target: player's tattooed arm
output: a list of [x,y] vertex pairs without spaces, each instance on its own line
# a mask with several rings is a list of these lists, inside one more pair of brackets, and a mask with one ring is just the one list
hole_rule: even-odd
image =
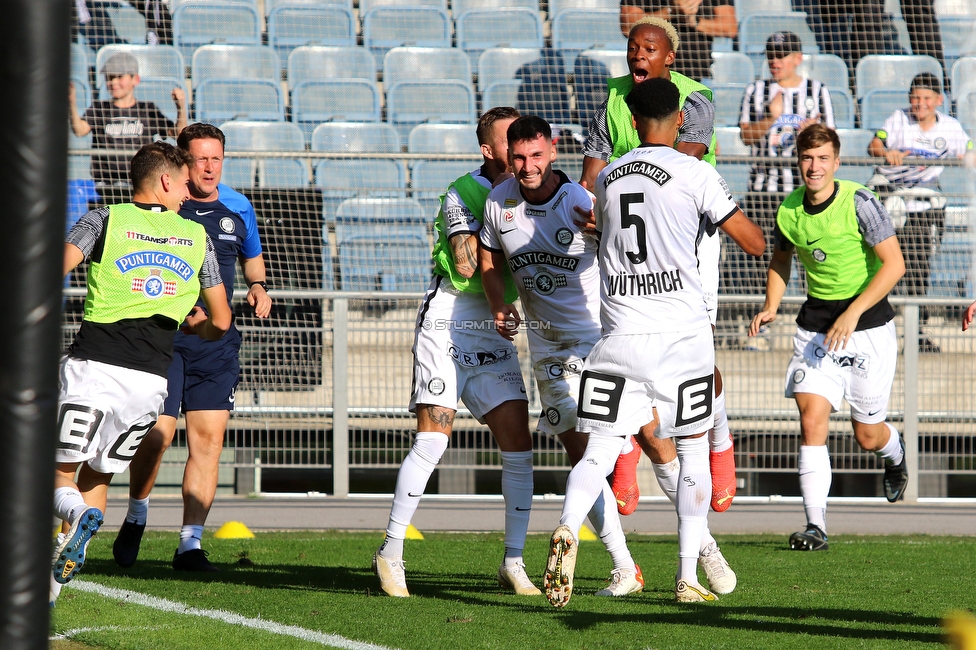
[[454,235],[450,239],[450,243],[457,271],[462,277],[469,278],[473,277],[478,268],[479,245],[477,236],[473,233],[459,233]]

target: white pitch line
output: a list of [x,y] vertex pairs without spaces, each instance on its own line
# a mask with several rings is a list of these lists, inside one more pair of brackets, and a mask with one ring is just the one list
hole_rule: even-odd
[[236,613],[221,610],[203,609],[141,593],[109,587],[100,584],[76,579],[69,584],[71,588],[144,606],[161,611],[207,618],[243,627],[261,630],[274,634],[292,637],[344,650],[391,650],[387,647],[348,639],[339,635],[327,634],[295,626],[286,625],[258,618],[248,618]]

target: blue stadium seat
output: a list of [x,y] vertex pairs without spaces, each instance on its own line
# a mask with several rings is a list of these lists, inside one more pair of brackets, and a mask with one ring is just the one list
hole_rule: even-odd
[[620,32],[619,11],[573,10],[567,9],[559,13],[551,22],[553,48],[560,52],[566,69],[572,69],[579,52],[589,49],[626,49],[626,39]]
[[[68,180],[91,180],[91,157],[87,154],[80,154],[68,155]],[[90,131],[86,136],[79,137],[73,134],[69,128],[68,150],[86,150],[91,149],[93,136]]]
[[514,80],[516,71],[524,64],[537,60],[540,55],[540,48],[491,48],[486,50],[479,56],[478,67],[478,91],[484,94],[490,85],[498,81],[507,81]]
[[275,8],[268,17],[268,42],[276,50],[283,61],[287,60],[289,53],[296,47],[310,45],[345,47],[352,47],[356,45],[356,20],[351,8],[338,5],[305,5],[299,6],[284,4]]
[[[304,136],[296,126],[287,122],[230,121],[219,126],[226,136],[225,150],[231,152],[274,151],[288,151],[303,152],[305,148]],[[296,158],[255,158],[258,175],[258,187],[299,188],[308,186],[308,169],[304,160]],[[227,160],[241,160],[240,156],[232,156]]]
[[856,89],[857,100],[863,100],[869,92],[879,89],[902,89],[906,104],[908,90],[913,77],[922,72],[931,72],[941,80],[943,76],[943,70],[938,60],[933,57],[925,55],[868,55],[861,58],[855,69]]
[[320,125],[313,132],[311,142],[311,150],[321,152],[352,153],[401,153],[400,141],[395,129],[386,123],[367,124],[334,122]]
[[739,27],[739,50],[751,57],[755,66],[760,67],[765,58],[765,44],[767,39],[772,33],[785,30],[794,32],[801,39],[803,54],[815,54],[820,51],[813,33],[806,23],[805,12],[788,12],[778,13],[761,11],[747,14],[741,19]]
[[976,176],[972,170],[963,166],[945,166],[939,177],[939,186],[947,198],[947,205],[955,207],[968,207],[976,193]]
[[976,88],[972,92],[967,93],[957,100],[957,105],[956,114],[957,118],[962,124],[967,133],[972,137],[976,132]]
[[387,89],[402,81],[417,81],[450,80],[471,84],[471,71],[469,58],[461,49],[451,48],[397,47],[388,51],[383,60],[383,82]]
[[[964,227],[947,226],[936,254],[930,259],[930,271],[927,295],[931,297],[971,297],[971,291],[974,246],[972,233]],[[969,223],[969,208],[961,207],[947,207],[946,212],[947,225],[953,221]],[[952,213],[959,212],[958,216]]]
[[476,124],[421,124],[412,129],[408,138],[408,152],[414,154],[430,153],[451,154],[471,154],[482,155],[476,132]]
[[578,117],[579,123],[588,126],[594,114],[608,97],[607,80],[611,75],[609,68],[599,60],[593,59],[582,53],[576,59],[574,66],[574,84]]
[[239,45],[261,45],[260,20],[256,9],[246,4],[238,3],[226,3],[196,0],[180,4],[175,10],[172,21],[174,43],[185,59],[192,59],[193,52],[197,47],[219,41],[226,44]]
[[208,79],[195,88],[195,119],[201,122],[218,123],[235,119],[243,119],[269,121],[284,121],[284,101],[280,84],[264,80],[215,79]]
[[740,135],[740,129],[737,125],[736,127],[715,127],[714,131],[716,138],[718,147],[719,155],[723,157],[732,156],[746,156],[751,155],[751,147],[742,142]]
[[504,106],[517,107],[519,91],[522,83],[520,80],[505,80],[494,82],[482,92],[482,113],[488,109],[500,106]]
[[740,115],[742,99],[747,85],[741,84],[713,84],[711,88],[713,96],[712,102],[715,109],[714,126],[738,126]]
[[289,88],[294,88],[303,81],[315,80],[320,81],[341,78],[360,78],[375,82],[377,65],[374,56],[364,47],[334,47],[304,46],[296,48],[289,54],[287,64],[287,79]]
[[70,49],[70,75],[84,80],[90,84],[91,64],[89,60],[89,51],[87,47],[78,43],[72,42]]
[[[860,127],[875,131],[883,126],[885,120],[897,109],[908,109],[909,105],[907,86],[905,89],[893,89],[883,88],[869,91],[860,102]],[[947,107],[948,102],[944,101],[936,110],[947,115],[949,111]]]
[[598,61],[607,66],[611,77],[617,77],[629,74],[626,51],[621,50],[588,49],[579,54],[584,55],[591,59]]
[[568,10],[585,10],[608,11],[619,11],[619,1],[613,0],[549,0],[548,7],[548,11],[550,20],[563,11]]
[[257,166],[256,160],[248,158],[232,158],[224,160],[222,168],[221,181],[226,184],[237,190],[252,189],[255,185]]
[[474,67],[478,65],[478,58],[487,48],[503,47],[540,49],[543,45],[543,26],[537,10],[518,8],[471,10],[467,11],[456,18],[456,29],[457,45],[467,53]]
[[523,65],[516,71],[516,78],[522,82],[517,89],[517,108],[523,113],[539,115],[553,124],[566,124],[571,122],[569,93],[566,82],[566,75],[562,54],[551,48],[544,48],[541,52],[538,60]]
[[421,123],[473,123],[477,122],[475,95],[470,83],[453,80],[432,80],[430,81],[405,81],[397,82],[387,90],[387,121],[397,129],[401,139],[406,139],[410,129]]
[[252,79],[266,80],[277,83],[280,79],[281,63],[273,48],[263,45],[205,45],[198,48],[193,54],[191,68],[192,85],[196,86],[207,80],[216,78],[229,79]]
[[413,198],[420,203],[429,219],[435,216],[440,206],[439,196],[444,193],[450,183],[479,166],[477,161],[422,160],[414,163],[411,170],[411,185]]
[[958,101],[970,92],[976,91],[976,56],[965,56],[956,60],[950,69],[950,76],[952,96],[956,101],[958,106]]
[[408,6],[378,6],[368,10],[363,19],[363,43],[380,61],[391,48],[403,46],[432,47],[451,48],[451,22],[445,10],[434,7]]
[[353,10],[353,0],[264,0],[264,8],[265,16],[269,16],[272,11],[277,7],[284,5],[301,6],[310,6],[314,7],[323,6],[338,6],[347,8]]
[[[95,67],[96,71],[100,70],[107,60],[116,54],[122,52],[128,53],[135,57],[138,62],[139,74],[142,80],[149,78],[160,78],[183,79],[186,73],[184,59],[178,49],[172,46],[164,45],[142,45],[115,44],[103,46],[96,55]],[[104,87],[104,76],[99,74],[99,88]]]
[[721,84],[749,84],[755,80],[755,69],[752,59],[747,55],[740,52],[719,52],[712,53],[711,76],[712,83]]
[[345,201],[336,209],[335,228],[339,265],[339,286],[346,291],[421,291],[426,288],[431,276],[430,247],[423,207],[412,199],[381,199],[357,198]]
[[375,7],[396,5],[397,6],[412,6],[433,7],[447,12],[447,0],[359,0],[359,6],[360,16],[364,15]]
[[124,1],[104,1],[99,3],[105,10],[111,20],[112,26],[118,36],[130,44],[144,44],[146,40],[147,29],[145,17],[129,3]]
[[374,122],[380,120],[380,92],[376,83],[366,79],[335,79],[327,81],[305,81],[296,86],[292,92],[291,120],[309,137],[319,123],[334,121],[355,122]]
[[452,14],[456,20],[469,11],[477,11],[519,8],[528,10],[538,14],[540,10],[539,0],[452,0],[451,5]]
[[868,147],[874,136],[874,131],[867,129],[843,128],[838,128],[837,131],[841,144],[841,153],[842,159],[857,158],[865,158],[870,157],[868,153]]
[[829,89],[831,104],[833,108],[835,127],[839,129],[853,129],[855,126],[856,108],[856,104],[849,91],[842,89]]
[[946,64],[950,68],[962,55],[972,53],[972,40],[976,30],[976,19],[972,16],[943,16],[939,15],[938,20],[943,46],[943,52]]

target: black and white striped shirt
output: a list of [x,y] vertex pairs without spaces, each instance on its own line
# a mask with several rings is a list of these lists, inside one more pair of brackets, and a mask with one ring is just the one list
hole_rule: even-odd
[[[784,104],[783,116],[795,115],[802,119],[817,117],[828,127],[835,128],[834,115],[828,89],[819,81],[802,76],[800,85],[792,88],[782,87],[775,81],[759,79],[748,86],[743,97],[740,114],[740,125],[758,122],[766,117],[769,104],[776,93],[782,93]],[[793,159],[795,134],[793,127],[784,119],[781,125],[779,119],[758,142],[751,145],[751,155],[778,158]],[[750,178],[750,190],[757,191],[789,192],[794,189],[793,165],[776,165],[758,164],[753,166]]]

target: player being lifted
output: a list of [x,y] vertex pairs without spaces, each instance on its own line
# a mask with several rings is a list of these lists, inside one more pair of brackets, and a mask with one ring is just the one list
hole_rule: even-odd
[[[674,145],[677,150],[715,165],[714,109],[711,89],[670,69],[680,44],[676,30],[668,21],[655,17],[648,17],[637,22],[629,33],[627,58],[630,74],[608,80],[609,99],[594,115],[584,147],[583,184],[592,189],[598,172],[641,143],[625,98],[637,83],[650,78],[670,79],[679,89],[682,120]],[[678,476],[678,466],[675,447],[671,439],[656,439],[654,433],[657,423],[653,422],[643,426],[636,437],[639,447],[630,438],[614,469],[612,483],[620,513],[627,515],[636,509],[639,497],[636,470],[642,448],[649,457],[658,483],[670,500],[675,500]],[[711,506],[718,513],[730,507],[736,489],[736,479],[733,447],[725,407],[725,396],[722,374],[715,368],[714,424],[709,433],[712,485]],[[717,231],[709,229],[699,243],[697,252],[709,316],[713,329],[716,323],[721,243]],[[710,588],[718,594],[732,593],[736,585],[736,576],[706,526],[699,561],[706,573]]]
[[[580,375],[584,359],[600,336],[598,242],[593,236],[583,234],[574,223],[576,207],[592,208],[593,195],[551,166],[557,155],[548,122],[537,116],[523,115],[508,128],[508,149],[515,176],[492,189],[485,206],[484,223],[479,235],[482,282],[499,334],[512,341],[522,320],[514,305],[506,299],[504,274],[506,265],[511,270],[528,323],[527,334],[532,365],[539,389],[542,411],[537,430],[549,435],[557,435],[575,466],[586,448],[586,436],[575,431]],[[643,590],[643,576],[628,550],[610,485],[604,480],[601,492],[588,516],[613,559],[611,583],[596,596],[623,596]]]
[[[500,450],[502,462],[502,489],[505,502],[505,558],[498,571],[498,583],[520,595],[541,595],[526,575],[522,555],[529,521],[533,489],[532,442],[528,427],[527,398],[515,347],[503,341],[490,329],[465,327],[492,321],[478,270],[478,237],[486,199],[493,184],[508,170],[507,128],[519,115],[515,108],[497,107],[484,112],[476,131],[484,158],[483,166],[453,181],[445,195],[435,225],[438,238],[432,254],[435,266],[434,277],[423,299],[418,316],[414,346],[414,377],[410,409],[416,413],[418,430],[411,450],[400,466],[386,537],[372,561],[383,591],[392,596],[408,597],[403,562],[403,540],[429,479],[449,443],[458,402],[461,398],[473,415],[489,427]],[[510,273],[506,280],[506,301],[514,301],[517,295]]]
[[851,425],[858,444],[884,460],[884,492],[890,503],[903,498],[908,479],[903,441],[895,428],[887,422],[887,407],[897,362],[898,343],[888,294],[905,272],[905,264],[891,219],[875,195],[859,184],[833,178],[840,164],[840,141],[836,131],[816,123],[799,132],[796,143],[798,165],[804,185],[789,194],[778,210],[774,235],[774,251],[768,268],[765,307],[751,322],[749,336],[757,335],[761,326],[774,320],[791,274],[791,262],[794,250],[807,273],[808,296],[798,315],[793,356],[787,369],[786,396],[795,398],[800,417],[801,440],[798,461],[800,486],[807,522],[806,529],[790,535],[790,547],[795,550],[826,550],[828,546],[825,515],[832,474],[827,444],[830,413],[839,410],[843,398],[851,405]]
[[603,170],[596,179],[595,217],[600,243],[602,337],[587,356],[581,380],[577,430],[589,436],[584,456],[570,471],[560,523],[552,536],[545,577],[547,597],[554,606],[565,606],[572,593],[579,529],[586,512],[592,507],[629,434],[649,421],[659,420],[658,438],[674,438],[680,467],[676,498],[679,526],[679,564],[674,595],[679,602],[713,600],[717,597],[699,583],[696,571],[711,493],[706,432],[713,424],[713,341],[695,249],[706,227],[719,227],[749,254],[759,257],[765,249],[761,230],[738,209],[723,179],[710,165],[672,149],[682,118],[679,88],[669,80],[655,78],[636,85],[626,98],[642,144]]

